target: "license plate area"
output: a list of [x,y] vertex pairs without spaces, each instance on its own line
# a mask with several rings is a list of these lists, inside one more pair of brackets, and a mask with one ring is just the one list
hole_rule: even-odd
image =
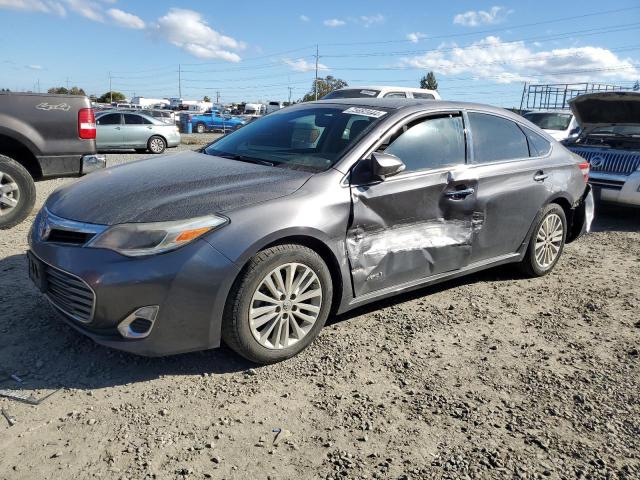
[[27,252],[28,266],[29,273],[29,277],[38,289],[44,294],[47,290],[47,282],[45,272],[45,267],[44,263],[34,256],[31,252]]

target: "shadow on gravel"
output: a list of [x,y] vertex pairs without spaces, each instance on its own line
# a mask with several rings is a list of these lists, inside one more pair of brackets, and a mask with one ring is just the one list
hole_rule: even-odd
[[[0,363],[0,388],[22,389],[26,390],[68,388],[84,389],[88,390],[145,381],[171,375],[193,376],[207,374],[218,375],[246,370],[254,366],[226,348],[160,358],[139,357],[100,346],[74,330],[59,319],[53,309],[28,279],[25,255],[14,255],[0,260]],[[368,305],[339,316],[330,318],[327,324],[333,324],[390,306],[426,296],[461,285],[483,282],[495,282],[522,278],[513,265],[506,265],[403,294]],[[594,231],[640,232],[640,210],[626,209],[615,206],[601,206],[597,211]],[[8,374],[16,374],[24,379],[23,385],[7,379]]]
[[[100,346],[67,325],[58,316],[45,298],[37,291],[28,278],[26,259],[24,255],[14,255],[0,260],[0,354],[0,389],[26,390],[67,388],[84,389],[94,389],[145,381],[165,376],[180,375],[216,375],[243,371],[255,366],[224,347],[219,349],[160,358],[141,357]],[[14,373],[25,381],[21,384],[7,378]]]

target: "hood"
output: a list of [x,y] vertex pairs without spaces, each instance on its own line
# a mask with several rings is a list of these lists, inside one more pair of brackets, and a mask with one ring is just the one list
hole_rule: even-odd
[[597,127],[616,125],[640,125],[640,92],[603,92],[582,95],[572,98],[569,102],[572,111],[581,127],[586,130],[590,130]]
[[54,214],[63,218],[82,222],[109,225],[132,222],[149,222],[179,220],[223,212],[291,194],[301,187],[312,174],[307,172],[254,164],[217,157],[195,152],[185,152],[179,154],[154,157],[93,173],[55,191],[46,202],[47,209]]

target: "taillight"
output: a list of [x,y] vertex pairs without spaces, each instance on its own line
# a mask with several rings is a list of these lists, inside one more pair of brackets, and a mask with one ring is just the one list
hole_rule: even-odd
[[585,183],[588,182],[590,169],[590,165],[588,161],[584,161],[580,163],[579,162],[579,167],[583,175],[583,176]]
[[94,112],[92,108],[84,108],[79,110],[78,115],[78,134],[81,139],[96,139],[96,125]]

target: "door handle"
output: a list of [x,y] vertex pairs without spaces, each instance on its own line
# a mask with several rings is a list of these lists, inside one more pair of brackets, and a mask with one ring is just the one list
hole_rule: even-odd
[[548,179],[548,174],[546,174],[542,171],[537,171],[533,178],[535,182],[543,182],[547,177]]
[[475,189],[473,188],[465,188],[467,189],[459,190],[454,190],[445,192],[445,196],[446,196],[453,200],[460,200],[466,198],[466,197],[475,193]]

